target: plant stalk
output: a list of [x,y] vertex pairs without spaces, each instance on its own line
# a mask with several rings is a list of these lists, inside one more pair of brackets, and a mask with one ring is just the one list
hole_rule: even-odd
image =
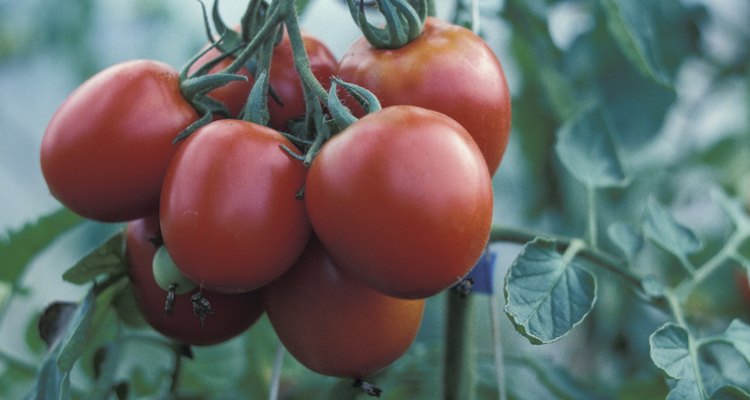
[[443,400],[474,400],[476,379],[474,343],[472,313],[473,295],[463,296],[455,290],[449,290],[447,294],[447,311],[446,324],[443,381]]

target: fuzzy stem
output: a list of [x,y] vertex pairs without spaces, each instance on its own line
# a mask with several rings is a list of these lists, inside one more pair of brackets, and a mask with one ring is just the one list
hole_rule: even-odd
[[445,343],[443,381],[443,400],[475,400],[475,383],[476,379],[473,328],[471,308],[473,304],[473,295],[461,296],[456,290],[448,290],[447,297],[446,338]]
[[273,366],[269,391],[269,400],[278,400],[281,378],[284,358],[285,350],[283,344],[279,343],[277,347],[276,353]]
[[597,207],[597,197],[596,188],[592,187],[587,188],[588,206],[588,236],[589,242],[593,248],[597,247],[598,239]]
[[[629,283],[639,289],[642,289],[642,279],[636,274],[629,270],[625,261],[619,259],[608,253],[588,245],[579,250],[577,255],[623,278]],[[520,244],[528,243],[538,237],[543,237],[552,240],[565,246],[569,246],[576,239],[562,236],[536,233],[523,230],[495,225],[491,229],[490,242],[510,242]]]
[[679,326],[683,328],[687,332],[688,338],[688,345],[689,353],[694,375],[702,398],[707,399],[708,397],[699,364],[698,347],[696,340],[695,340],[685,317],[683,308],[679,298],[675,293],[670,291],[666,295],[669,306]]
[[508,400],[506,382],[505,378],[504,355],[499,317],[502,313],[500,306],[500,296],[493,291],[489,299],[490,305],[490,318],[492,329],[492,335],[493,351],[495,359],[495,369],[499,400]]
[[727,261],[733,258],[735,253],[743,242],[747,239],[748,235],[744,230],[738,230],[728,239],[722,249],[712,257],[693,273],[677,286],[675,293],[678,298],[683,301],[691,294],[693,290],[721,267]]

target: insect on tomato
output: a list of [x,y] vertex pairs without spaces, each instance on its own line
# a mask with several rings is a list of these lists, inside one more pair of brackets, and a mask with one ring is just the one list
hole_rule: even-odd
[[291,266],[304,249],[310,234],[310,227],[303,202],[297,198],[297,194],[304,184],[306,170],[301,162],[291,157],[280,146],[293,149],[294,145],[279,133],[267,127],[240,120],[217,120],[201,128],[186,140],[174,156],[164,180],[160,211],[161,227],[164,240],[174,261],[185,276],[209,289],[225,292],[240,292],[256,289],[277,278]]
[[[168,294],[156,284],[152,272],[152,261],[157,249],[152,241],[159,233],[159,220],[157,216],[131,221],[127,226],[127,253],[130,265],[129,273],[138,306],[147,322],[155,329],[166,336],[190,345],[209,345],[219,343],[243,333],[259,318],[263,311],[262,303],[259,293],[251,292],[236,294],[225,294],[196,289],[186,294],[175,296],[173,313],[169,315],[165,312],[165,300]],[[202,325],[200,318],[194,314],[191,296],[198,292],[210,302],[213,312]]]
[[268,316],[279,338],[292,355],[305,366],[321,374],[346,377],[363,378],[395,361],[409,348],[419,330],[424,308],[424,300],[408,300],[389,297],[363,284],[338,268],[318,240],[313,238],[296,264],[280,278],[261,290]]
[[464,128],[450,118],[437,112],[413,106],[392,106],[363,117],[327,142],[313,161],[307,177],[305,200],[313,229],[339,265],[368,284],[389,295],[407,298],[428,297],[456,283],[469,272],[482,253],[488,241],[492,218],[493,198],[491,179],[479,149]]
[[51,119],[43,137],[40,156],[42,172],[51,193],[68,208],[85,217],[101,221],[126,221],[154,214],[158,211],[161,183],[168,164],[177,148],[172,141],[179,133],[198,118],[198,114],[182,95],[177,71],[163,63],[145,60],[138,60],[118,64],[102,71],[85,82],[68,97]]
[[[491,174],[498,168],[508,143],[511,123],[511,100],[503,69],[496,56],[481,38],[469,30],[428,16],[422,34],[417,39],[398,49],[377,49],[371,46],[364,37],[356,41],[341,59],[336,75],[345,81],[365,87],[374,93],[384,107],[395,105],[414,105],[441,112],[455,119],[471,134],[481,150]],[[356,112],[363,115],[360,107],[350,99],[347,104]]]

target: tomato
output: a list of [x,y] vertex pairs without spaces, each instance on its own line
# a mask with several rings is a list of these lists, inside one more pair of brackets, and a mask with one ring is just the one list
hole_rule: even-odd
[[338,268],[317,239],[313,238],[298,262],[278,280],[261,289],[263,299],[270,321],[283,344],[298,361],[312,370],[326,375],[362,378],[390,364],[401,356],[409,347],[418,332],[424,310],[424,300],[407,300],[390,297],[368,287]]
[[[269,126],[279,130],[287,130],[287,121],[304,116],[305,110],[304,96],[299,76],[295,68],[291,44],[286,33],[281,41],[273,51],[269,83],[282,104],[269,97],[268,102],[270,117]],[[330,85],[330,78],[334,73],[338,64],[336,58],[323,42],[311,35],[303,32],[302,37],[310,62],[310,66],[314,75],[327,89]],[[210,96],[224,103],[230,111],[230,115],[237,116],[244,106],[253,84],[254,79],[248,69],[243,67],[238,73],[249,78],[248,82],[234,81],[229,83],[210,92]],[[218,49],[212,49],[198,60],[191,70],[197,70],[199,66],[204,65],[221,54]],[[217,72],[227,67],[235,59],[231,57],[224,60],[210,71]]]
[[294,145],[277,131],[249,122],[237,120],[219,120],[202,127],[185,141],[173,158],[164,181],[160,211],[162,234],[173,260],[184,275],[210,289],[225,292],[239,292],[256,289],[275,279],[288,269],[302,252],[309,238],[310,228],[304,205],[296,196],[304,184],[306,170],[303,164],[281,149],[281,144],[293,150]]
[[85,217],[108,222],[132,220],[156,213],[158,209],[161,183],[168,164],[177,147],[171,142],[181,131],[198,118],[198,114],[182,96],[177,71],[165,64],[153,61],[139,60],[118,64],[102,71],[84,83],[69,96],[53,116],[45,132],[41,147],[41,168],[51,193],[68,208]]
[[[151,265],[157,249],[151,240],[159,234],[159,218],[154,216],[129,222],[127,226],[127,253],[130,265],[129,273],[137,303],[148,323],[155,329],[166,336],[190,345],[207,345],[214,344],[227,340],[244,332],[259,318],[263,311],[262,302],[258,292],[250,292],[239,294],[225,294],[196,289],[189,293],[175,296],[174,309],[170,316],[164,310],[167,292],[159,287],[153,277]],[[214,313],[207,316],[202,327],[199,317],[194,314],[191,296],[199,291],[210,303]]]
[[313,229],[340,266],[384,293],[397,297],[414,298],[430,296],[456,283],[469,272],[482,253],[488,240],[492,219],[493,198],[491,178],[479,149],[464,128],[444,114],[412,106],[393,106],[363,117],[327,142],[314,160],[308,174],[305,196],[306,205]]
[[[428,16],[422,35],[402,48],[391,50],[375,49],[362,37],[350,47],[341,60],[336,75],[345,81],[363,86],[373,92],[379,99],[384,107],[394,105],[414,105],[441,112],[453,118],[468,130],[482,151],[491,174],[497,169],[507,146],[511,123],[511,100],[503,69],[492,51],[480,37],[466,29]],[[362,116],[361,108],[350,100],[347,104]]]

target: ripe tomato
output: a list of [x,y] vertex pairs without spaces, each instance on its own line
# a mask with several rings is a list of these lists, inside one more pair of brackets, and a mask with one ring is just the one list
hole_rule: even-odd
[[224,292],[241,292],[255,289],[277,278],[291,266],[301,253],[309,239],[310,229],[303,201],[296,198],[297,192],[303,187],[306,170],[303,165],[281,149],[280,145],[295,148],[291,142],[272,129],[241,120],[219,120],[202,127],[187,139],[174,156],[164,180],[160,212],[162,235],[172,257],[184,275],[207,288]]
[[[295,68],[291,44],[286,33],[282,40],[273,51],[269,84],[283,104],[279,104],[275,99],[269,98],[268,103],[270,117],[269,126],[278,130],[287,130],[287,124],[289,120],[302,117],[305,112],[305,106],[303,92],[299,77]],[[334,73],[338,64],[336,58],[323,42],[311,35],[303,32],[302,37],[310,62],[310,66],[315,76],[327,89],[330,85],[330,78]],[[237,116],[244,106],[254,81],[253,77],[246,68],[242,68],[238,73],[249,78],[249,82],[234,81],[210,92],[208,95],[226,104],[232,116]],[[219,50],[213,49],[198,60],[192,69],[194,70],[220,55]],[[220,63],[211,72],[217,72],[225,68],[234,60],[230,57]]]
[[168,164],[177,147],[171,142],[181,131],[198,118],[198,114],[182,96],[177,71],[165,64],[153,61],[139,60],[118,64],[102,71],[84,83],[69,96],[53,116],[46,130],[41,147],[41,168],[51,193],[66,206],[84,217],[109,222],[137,219],[157,212],[162,180]]
[[327,142],[314,160],[308,174],[305,197],[308,213],[314,230],[338,264],[370,285],[392,296],[414,298],[430,296],[456,283],[469,272],[482,253],[488,241],[492,218],[493,196],[490,175],[479,150],[465,129],[452,119],[440,113],[412,106],[392,106],[364,117]]
[[326,375],[362,378],[390,364],[401,356],[413,341],[419,329],[423,313],[424,300],[407,300],[390,297],[372,289],[337,268],[319,241],[313,238],[298,261],[286,274],[261,290],[269,319],[283,344],[296,359],[312,370]]
[[222,294],[203,289],[201,292],[205,298],[209,300],[214,313],[206,318],[203,327],[198,316],[194,315],[191,297],[198,289],[186,294],[175,296],[174,310],[171,315],[166,314],[164,309],[167,292],[160,288],[154,280],[151,267],[156,248],[150,240],[157,236],[159,229],[159,219],[155,216],[129,222],[127,228],[127,253],[130,265],[129,273],[137,303],[148,323],[155,329],[166,336],[190,345],[208,345],[218,343],[239,335],[247,329],[259,318],[263,311],[261,298],[258,292],[250,292],[239,294]]
[[[491,175],[497,169],[507,146],[511,123],[511,100],[503,69],[492,51],[481,38],[465,28],[436,19],[428,17],[422,35],[402,48],[391,50],[374,49],[363,37],[355,42],[341,59],[336,75],[347,81],[367,88],[378,97],[383,107],[394,105],[414,105],[441,112],[453,118],[467,129],[481,149]],[[348,100],[349,107],[362,115],[361,107]]]

